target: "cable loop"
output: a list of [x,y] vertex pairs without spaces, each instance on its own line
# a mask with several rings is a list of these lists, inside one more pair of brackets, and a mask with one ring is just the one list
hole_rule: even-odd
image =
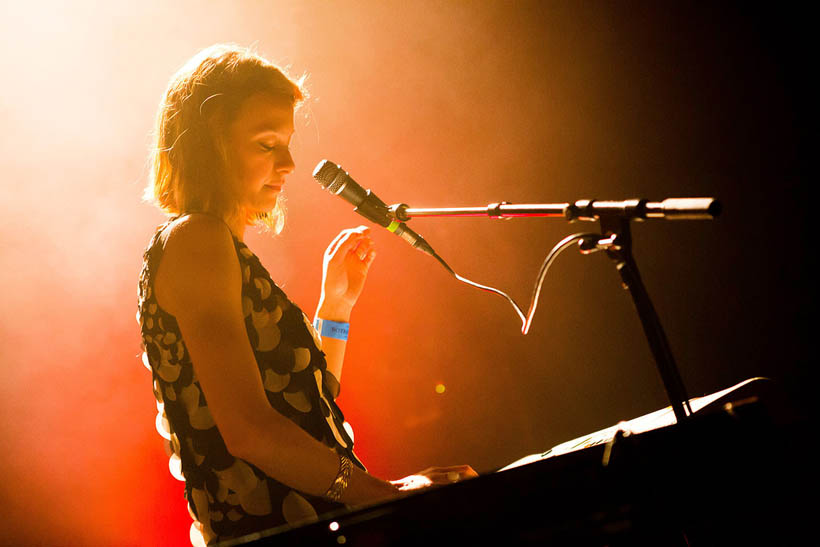
[[577,241],[582,243],[586,240],[593,240],[597,242],[602,236],[596,233],[577,233],[566,237],[557,243],[548,254],[541,266],[533,291],[530,305],[526,317],[518,304],[509,295],[498,289],[476,283],[461,276],[454,271],[438,254],[434,254],[435,258],[458,280],[473,287],[502,296],[512,305],[522,322],[521,331],[523,335],[528,334],[537,306],[542,285],[548,270],[559,254]]

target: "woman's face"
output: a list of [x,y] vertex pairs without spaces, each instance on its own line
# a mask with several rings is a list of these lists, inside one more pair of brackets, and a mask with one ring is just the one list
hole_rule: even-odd
[[290,101],[285,98],[259,93],[248,98],[239,109],[235,118],[228,128],[227,143],[234,192],[240,208],[246,215],[269,211],[273,209],[284,184],[286,175],[293,171],[294,163],[289,151],[290,140],[294,131],[293,108]]

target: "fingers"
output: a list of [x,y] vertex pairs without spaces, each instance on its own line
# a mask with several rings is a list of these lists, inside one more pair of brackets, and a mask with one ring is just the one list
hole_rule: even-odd
[[326,257],[343,256],[353,247],[355,247],[358,243],[364,239],[369,239],[370,229],[365,226],[358,226],[360,227],[343,230],[335,237],[327,248],[325,254]]
[[374,243],[369,238],[359,241],[348,255],[354,257],[365,264],[368,268],[374,259],[376,254]]
[[326,250],[326,254],[329,255],[335,252],[342,240],[348,237],[352,234],[364,234],[369,235],[371,229],[366,226],[362,225],[355,228],[351,228],[340,231],[334,238],[328,246]]
[[375,249],[371,247],[368,251],[364,260],[363,260],[366,268],[369,269],[370,266],[374,260],[376,255],[376,253]]
[[431,467],[417,474],[429,478],[433,484],[448,484],[471,478],[478,477],[478,474],[468,465],[459,465],[461,466],[438,467]]
[[344,230],[337,234],[334,238],[330,243],[326,249],[325,254],[326,256],[330,256],[335,250],[339,243],[342,238],[348,234],[348,230]]
[[420,472],[398,480],[389,481],[402,492],[408,492],[425,488],[436,485],[451,484],[463,480],[479,476],[469,465],[459,465],[461,466],[439,467],[432,467]]
[[398,480],[389,481],[401,491],[410,491],[425,488],[433,485],[433,482],[429,478],[419,474],[415,474]]
[[472,467],[468,465],[463,465],[464,471],[461,473],[463,474],[463,478],[475,478],[479,476],[479,475]]
[[374,243],[370,237],[370,229],[361,225],[359,228],[346,230],[335,239],[328,248],[325,254],[325,260],[329,262],[340,263],[349,258],[355,257],[358,261],[363,263],[369,267],[375,257]]

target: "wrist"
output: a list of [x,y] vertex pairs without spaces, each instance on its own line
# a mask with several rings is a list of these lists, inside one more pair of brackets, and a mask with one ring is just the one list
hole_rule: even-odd
[[374,476],[358,468],[354,468],[350,478],[349,486],[346,490],[342,500],[346,504],[356,507],[362,507],[379,503],[401,496],[403,494],[398,487],[389,482]]
[[327,338],[339,340],[343,342],[347,342],[350,326],[348,322],[338,322],[320,318],[315,318],[313,324],[315,329],[323,339]]
[[352,310],[352,306],[346,304],[335,302],[330,302],[321,297],[316,314],[316,318],[326,319],[331,321],[349,323]]
[[327,490],[323,496],[327,500],[335,502],[340,502],[344,492],[348,487],[353,467],[351,460],[343,455],[339,455],[339,469],[337,474],[329,489]]

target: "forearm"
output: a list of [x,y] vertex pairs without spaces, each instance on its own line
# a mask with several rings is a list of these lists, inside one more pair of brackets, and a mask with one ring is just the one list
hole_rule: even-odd
[[[375,257],[372,241],[369,236],[369,228],[363,226],[353,229],[343,230],[330,244],[324,254],[322,288],[316,317],[331,321],[349,323],[352,309],[360,295],[369,269]],[[322,341],[329,371],[340,381],[346,343],[323,336]]]
[[[325,494],[339,472],[339,456],[330,449],[316,440],[295,424],[271,408],[249,428],[256,433],[247,433],[248,441],[234,454],[257,466],[274,479],[295,489],[312,495],[321,496]],[[354,505],[373,503],[393,497],[398,494],[398,489],[389,483],[354,467],[348,487],[342,494],[341,501],[347,504]]]

